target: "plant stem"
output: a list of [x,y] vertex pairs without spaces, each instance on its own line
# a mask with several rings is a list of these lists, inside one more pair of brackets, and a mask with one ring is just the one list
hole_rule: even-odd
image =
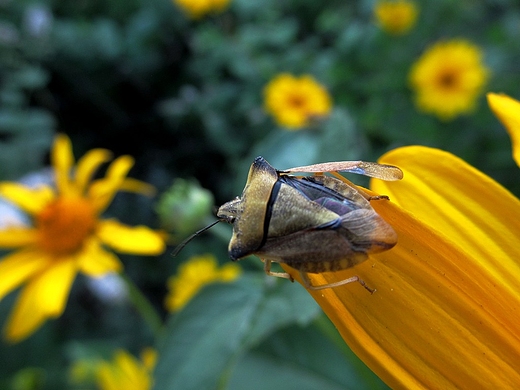
[[125,283],[128,289],[129,299],[134,305],[136,309],[148,325],[152,331],[154,336],[157,337],[162,327],[162,321],[159,315],[148,299],[129,277],[124,273],[120,275],[122,279]]

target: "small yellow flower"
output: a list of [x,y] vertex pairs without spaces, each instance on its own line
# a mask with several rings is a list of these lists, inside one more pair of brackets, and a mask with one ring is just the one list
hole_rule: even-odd
[[175,4],[181,8],[190,18],[195,19],[199,19],[208,14],[213,13],[219,13],[223,11],[229,4],[230,0],[173,0]]
[[237,265],[232,263],[228,263],[219,268],[216,258],[210,254],[198,256],[193,257],[179,267],[178,274],[169,278],[167,283],[170,291],[165,300],[165,305],[169,311],[177,311],[184,307],[204,286],[216,282],[231,282],[240,276],[241,272],[241,268]]
[[487,95],[489,105],[492,110],[506,128],[512,141],[513,153],[513,157],[518,166],[520,167],[520,102],[505,95],[492,93]]
[[477,99],[488,79],[489,72],[482,62],[482,53],[479,47],[465,40],[459,39],[437,43],[430,47],[412,67],[409,77],[410,83],[416,94],[415,98],[417,107],[424,112],[435,114],[442,120],[450,120],[461,114],[471,112],[474,108]]
[[326,89],[321,85],[310,75],[304,75],[298,78],[286,73],[279,75],[268,83],[264,90],[264,103],[266,111],[271,114],[279,125],[292,129],[296,129],[309,125],[314,119],[328,115],[331,111],[332,101]]
[[416,23],[418,12],[418,8],[415,2],[404,0],[388,1],[390,0],[383,0],[378,1],[374,9],[374,14],[378,23],[381,27],[384,30],[390,34],[398,35],[402,35],[408,32]]
[[149,349],[143,353],[141,361],[140,361],[124,350],[119,350],[114,354],[114,358],[112,362],[104,362],[100,363],[97,369],[97,382],[100,390],[148,390],[152,388],[153,382],[152,374],[156,359],[156,351]]
[[122,270],[122,265],[117,257],[104,246],[108,246],[120,252],[149,255],[162,253],[164,249],[164,242],[161,235],[144,226],[131,227],[124,225],[113,219],[103,220],[99,217],[119,190],[152,192],[152,186],[125,177],[134,163],[130,156],[120,156],[110,165],[104,178],[92,180],[92,176],[100,165],[110,159],[110,153],[103,149],[93,149],[79,160],[75,169],[70,140],[64,135],[57,135],[51,157],[55,175],[56,189],[45,185],[35,188],[29,188],[17,183],[7,182],[0,183],[0,195],[12,202],[33,217],[34,227],[11,227],[0,231],[0,248],[18,249],[0,260],[0,299],[23,284],[25,285],[6,324],[5,335],[8,340],[15,342],[23,339],[35,331],[46,319],[60,316],[65,307],[69,291],[77,273],[81,272],[94,277]]

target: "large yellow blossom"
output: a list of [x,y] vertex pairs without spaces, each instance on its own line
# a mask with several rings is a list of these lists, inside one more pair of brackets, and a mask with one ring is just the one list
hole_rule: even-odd
[[241,268],[237,265],[232,263],[228,263],[219,268],[216,258],[210,254],[191,257],[188,261],[180,266],[177,275],[170,277],[167,283],[169,288],[169,293],[165,300],[165,304],[168,310],[173,311],[177,311],[184,307],[203,287],[211,283],[220,282],[230,282],[238,278],[241,273]]
[[449,120],[461,114],[471,112],[474,108],[477,99],[487,81],[489,73],[482,60],[482,53],[479,47],[467,41],[459,39],[437,43],[427,50],[413,66],[409,75],[410,83],[416,94],[415,98],[417,107],[422,111],[434,114],[443,120]]
[[199,19],[208,14],[213,13],[219,13],[223,11],[229,4],[230,0],[173,0],[175,4],[181,8],[190,18],[195,19]]
[[[399,182],[372,181],[371,188],[378,193],[389,195],[391,200],[371,202],[377,212],[394,227],[398,234],[398,243],[392,250],[372,256],[369,260],[348,271],[311,276],[313,284],[331,283],[355,274],[377,290],[372,296],[357,284],[310,292],[334,323],[349,346],[377,375],[393,388],[433,389],[478,388],[514,389],[520,385],[520,249],[517,242],[520,232],[520,200],[486,175],[449,153],[428,147],[412,146],[394,150],[381,157],[380,162],[399,166],[404,171],[404,179]],[[507,126],[519,132],[520,112],[508,99],[491,94],[492,105]],[[285,267],[296,279],[299,273]]]
[[100,390],[151,390],[153,383],[152,373],[156,360],[156,353],[153,349],[148,349],[143,352],[141,361],[140,361],[124,350],[119,350],[114,354],[114,358],[112,362],[104,362],[100,363],[97,369],[97,381]]
[[5,336],[12,341],[19,341],[32,333],[48,318],[60,316],[64,310],[70,289],[77,273],[81,272],[94,277],[121,270],[122,266],[118,258],[104,247],[108,246],[119,252],[149,255],[161,253],[164,249],[164,242],[159,234],[144,226],[131,227],[124,225],[113,219],[100,220],[100,215],[110,203],[118,190],[151,191],[150,185],[125,177],[134,163],[130,156],[119,156],[109,167],[105,177],[93,181],[92,176],[100,165],[110,159],[110,153],[103,149],[95,149],[88,152],[75,167],[70,141],[65,135],[59,135],[56,139],[51,157],[55,175],[56,187],[42,185],[36,188],[29,188],[18,183],[6,182],[0,183],[0,195],[13,202],[33,218],[34,226],[24,227],[14,226],[0,231],[0,248],[17,249],[0,260],[0,299],[25,283],[5,328]]
[[274,116],[277,123],[282,126],[292,129],[300,128],[308,125],[314,120],[321,117],[326,116],[330,113],[332,105],[331,99],[326,89],[321,85],[310,75],[304,75],[299,78],[287,73],[283,73],[271,80],[264,89],[264,105],[267,112]]
[[376,3],[374,10],[374,14],[377,22],[381,27],[384,30],[390,34],[399,35],[405,34],[414,26],[417,19],[418,9],[416,3],[408,0],[381,0]]

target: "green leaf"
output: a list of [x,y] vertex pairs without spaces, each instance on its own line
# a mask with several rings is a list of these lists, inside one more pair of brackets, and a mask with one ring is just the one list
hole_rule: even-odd
[[228,390],[237,390],[246,388],[250,390],[261,390],[265,389],[276,390],[311,390],[315,389],[326,390],[353,389],[383,389],[387,388],[365,365],[359,366],[359,360],[351,352],[351,356],[346,355],[314,327],[304,327],[292,326],[278,332],[272,336],[261,346],[246,354],[239,362],[229,382]]
[[184,389],[208,389],[219,388],[225,385],[239,358],[246,350],[255,345],[275,330],[290,323],[307,323],[319,313],[319,309],[310,296],[300,287],[291,283],[268,278],[268,283],[264,283],[265,275],[244,275],[237,283],[211,285],[202,290],[167,326],[165,338],[158,341],[159,359],[154,375],[156,390],[177,388]]

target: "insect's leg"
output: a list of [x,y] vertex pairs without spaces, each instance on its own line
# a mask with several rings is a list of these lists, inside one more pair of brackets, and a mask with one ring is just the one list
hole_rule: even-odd
[[342,181],[349,186],[353,188],[360,193],[363,197],[369,201],[376,200],[389,200],[389,197],[385,195],[381,195],[375,196],[371,195],[363,189],[363,188],[356,185],[343,176],[337,172],[330,172],[330,174]]
[[300,274],[305,287],[311,290],[319,290],[327,288],[333,288],[344,285],[349,283],[358,282],[367,290],[372,294],[377,290],[373,289],[367,286],[365,282],[357,276],[354,276],[337,282],[316,286],[312,285],[308,276],[306,272],[300,271]]
[[263,262],[264,260],[264,270],[267,275],[272,276],[289,279],[292,283],[294,280],[291,275],[285,272],[272,272],[271,269],[271,260],[266,259],[262,259]]

